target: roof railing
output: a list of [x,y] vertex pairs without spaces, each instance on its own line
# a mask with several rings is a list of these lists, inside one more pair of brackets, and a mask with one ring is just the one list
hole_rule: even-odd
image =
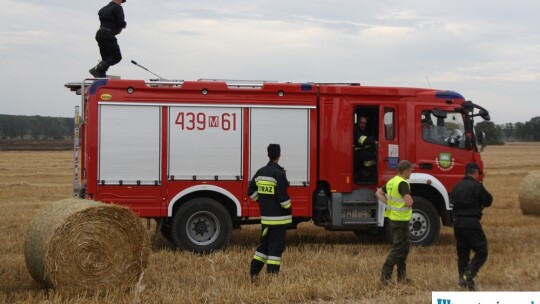
[[209,79],[202,78],[197,80],[199,81],[212,82],[225,82],[229,88],[260,88],[266,83],[279,83],[279,81],[275,80],[249,80],[227,79]]

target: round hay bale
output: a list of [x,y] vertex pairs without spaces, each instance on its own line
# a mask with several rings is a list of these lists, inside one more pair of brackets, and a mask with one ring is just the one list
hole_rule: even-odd
[[519,195],[519,201],[522,212],[525,215],[533,215],[540,216],[540,171],[532,171],[525,177],[521,184]]
[[149,239],[139,218],[129,209],[115,205],[79,199],[71,198],[59,201],[43,211],[34,219],[29,228],[25,246],[25,259],[28,270],[34,279],[48,287],[60,288],[73,290],[134,285],[147,265],[150,251]]

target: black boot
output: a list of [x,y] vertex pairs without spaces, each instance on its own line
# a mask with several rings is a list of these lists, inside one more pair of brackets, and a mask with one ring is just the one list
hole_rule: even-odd
[[251,263],[250,264],[250,274],[251,282],[255,282],[257,279],[261,271],[265,264],[265,263],[255,259],[252,259]]
[[104,62],[100,62],[94,67],[89,70],[89,72],[93,77],[98,78],[103,78],[107,77],[106,75],[106,71],[105,64],[102,63]]
[[459,275],[458,286],[462,288],[466,288],[467,287],[467,283],[462,274]]
[[460,280],[460,283],[464,281],[469,291],[476,291],[476,287],[475,283],[473,279],[474,275],[469,271],[465,271],[465,272],[462,277],[463,281]]

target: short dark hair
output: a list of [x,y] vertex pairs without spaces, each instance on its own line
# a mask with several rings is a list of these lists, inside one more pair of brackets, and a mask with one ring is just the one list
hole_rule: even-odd
[[474,174],[476,170],[480,171],[480,169],[479,165],[473,162],[469,163],[468,163],[465,168],[465,173],[468,174]]
[[269,147],[268,145],[267,150],[268,156],[271,161],[275,161],[276,160],[280,157],[281,153],[280,145],[278,144],[269,144]]
[[410,162],[406,160],[403,160],[398,163],[397,170],[399,173],[403,173],[405,170],[412,169],[413,167],[413,166]]

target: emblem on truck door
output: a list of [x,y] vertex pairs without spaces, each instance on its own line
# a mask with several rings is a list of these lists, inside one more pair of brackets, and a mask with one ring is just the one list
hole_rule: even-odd
[[439,157],[437,158],[436,159],[436,163],[439,169],[443,171],[447,171],[451,170],[454,166],[455,165],[455,161],[452,157],[451,153],[439,153]]

